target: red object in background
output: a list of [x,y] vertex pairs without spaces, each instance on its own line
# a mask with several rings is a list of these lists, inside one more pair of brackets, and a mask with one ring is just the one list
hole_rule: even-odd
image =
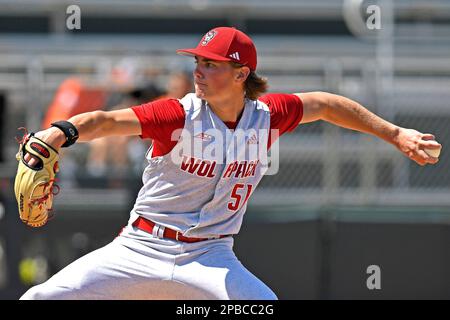
[[103,109],[106,101],[107,94],[102,88],[94,88],[86,86],[79,78],[68,78],[67,80],[63,81],[57,90],[54,98],[52,102],[49,106],[46,114],[41,125],[43,129],[49,128],[52,122],[60,120],[66,120],[75,115],[86,112]]

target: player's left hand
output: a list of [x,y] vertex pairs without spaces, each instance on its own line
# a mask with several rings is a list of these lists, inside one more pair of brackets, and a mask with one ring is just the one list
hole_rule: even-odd
[[425,133],[425,134],[413,129],[400,128],[400,130],[396,140],[397,148],[404,154],[409,158],[414,161],[418,164],[422,166],[429,164],[435,164],[440,160],[437,158],[429,155],[423,150],[427,148],[432,149],[438,149],[442,147],[435,139],[434,135],[429,133]]
[[53,147],[42,140],[35,137],[34,133],[26,133],[23,138],[19,141],[20,145],[19,150],[16,156],[18,163],[18,167],[14,185],[14,189],[18,205],[20,219],[26,224],[32,227],[41,227],[51,218],[51,214],[53,201],[53,196],[58,193],[59,187],[54,184],[56,174],[59,170],[58,166],[59,154]]

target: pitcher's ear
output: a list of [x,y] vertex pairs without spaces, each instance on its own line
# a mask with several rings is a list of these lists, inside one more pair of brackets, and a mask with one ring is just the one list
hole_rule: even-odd
[[241,80],[243,79],[245,81],[249,75],[250,74],[250,70],[249,68],[244,66],[245,67],[240,68],[238,73],[236,75],[236,80]]

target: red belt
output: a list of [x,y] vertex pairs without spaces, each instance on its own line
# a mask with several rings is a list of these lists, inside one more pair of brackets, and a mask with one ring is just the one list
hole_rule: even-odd
[[[158,225],[151,221],[141,217],[139,217],[134,221],[132,225],[140,229],[153,234],[155,231],[155,236],[162,238],[167,238],[174,239],[178,241],[186,242],[190,243],[194,242],[198,242],[213,239],[215,238],[203,238],[187,237],[183,236],[180,232],[164,227]],[[221,235],[217,238],[223,238],[229,235]],[[155,225],[159,229],[155,230]]]

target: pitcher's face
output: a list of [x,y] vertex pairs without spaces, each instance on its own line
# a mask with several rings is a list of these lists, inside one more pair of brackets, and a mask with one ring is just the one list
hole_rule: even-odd
[[219,98],[228,95],[236,90],[237,83],[235,79],[238,69],[234,68],[229,62],[211,60],[198,56],[195,57],[196,63],[196,67],[193,73],[194,77],[195,92],[198,98],[202,99]]

